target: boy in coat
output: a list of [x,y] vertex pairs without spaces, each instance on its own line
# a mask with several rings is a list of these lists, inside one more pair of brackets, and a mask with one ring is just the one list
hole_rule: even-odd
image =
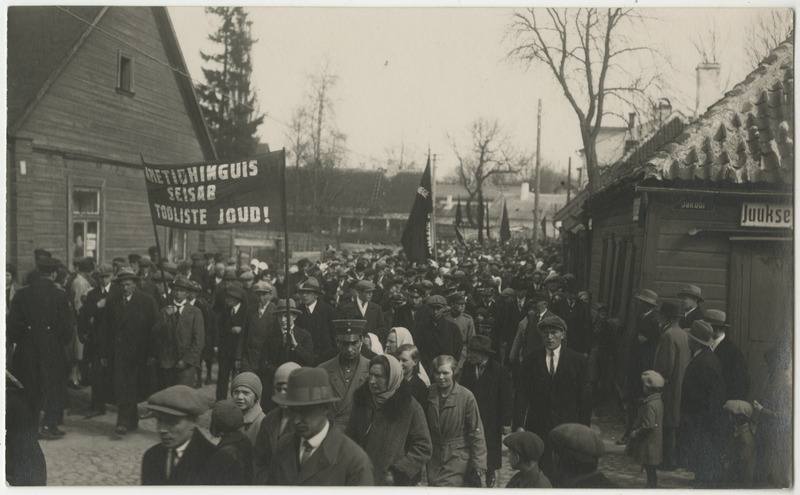
[[637,417],[633,425],[626,451],[633,456],[636,461],[642,464],[647,474],[647,482],[644,488],[657,488],[657,482],[656,467],[662,462],[663,421],[664,411],[661,393],[665,383],[660,374],[652,370],[648,370],[642,373],[641,380],[645,396],[638,410]]
[[531,432],[519,431],[506,436],[503,440],[503,444],[507,446],[510,465],[511,469],[518,470],[509,481],[505,488],[552,488],[551,483],[538,467],[538,462],[544,450],[544,443],[538,436]]

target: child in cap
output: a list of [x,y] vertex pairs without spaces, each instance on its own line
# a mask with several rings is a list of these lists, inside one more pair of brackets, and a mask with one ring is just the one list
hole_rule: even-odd
[[656,466],[662,463],[663,435],[663,417],[664,411],[661,393],[665,383],[664,379],[657,371],[647,370],[641,376],[645,396],[637,414],[637,418],[633,426],[625,452],[632,455],[636,461],[641,463],[647,474],[647,482],[644,488],[657,488]]
[[750,403],[740,400],[728,400],[722,408],[728,413],[729,421],[733,424],[732,437],[727,441],[727,446],[722,456],[722,461],[725,472],[724,483],[724,488],[748,488],[753,486],[755,474],[755,441],[750,421],[753,413],[753,408]]
[[226,399],[215,403],[212,409],[211,421],[209,428],[211,435],[221,438],[213,453],[209,458],[207,463],[205,484],[212,485],[248,485],[252,483],[253,477],[253,447],[249,440],[240,430],[243,424],[243,415],[241,409],[232,401]]

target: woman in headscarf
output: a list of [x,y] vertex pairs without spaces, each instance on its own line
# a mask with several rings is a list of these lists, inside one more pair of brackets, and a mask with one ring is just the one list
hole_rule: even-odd
[[376,486],[414,486],[420,481],[422,468],[431,455],[431,442],[422,406],[413,399],[408,383],[404,380],[400,363],[392,355],[377,355],[370,361],[369,378],[355,393],[353,410],[345,433],[359,444],[372,461]]
[[403,373],[403,378],[408,382],[412,395],[423,408],[423,411],[427,406],[427,400],[429,384],[425,383],[420,376],[419,353],[418,349],[412,344],[403,344],[397,349],[396,356],[401,365]]
[[373,333],[367,333],[369,340],[369,346],[371,351],[378,355],[383,354],[384,350],[377,335]]
[[[427,407],[427,418],[433,447],[433,451],[426,468],[428,486],[450,486],[454,487],[471,486],[481,486],[481,481],[487,469],[487,450],[483,428],[477,402],[470,391],[457,383],[458,374],[457,361],[450,355],[441,355],[434,359],[432,369],[434,373],[435,383],[430,386]],[[466,478],[477,480],[477,484],[467,483]]]
[[[399,348],[404,345],[415,345],[410,331],[404,327],[393,327],[389,332],[387,336],[386,348],[385,353],[393,355],[399,358]],[[424,367],[417,365],[415,370],[421,380],[424,384],[426,388],[430,385],[430,380]],[[419,364],[419,359],[418,350],[417,351],[416,363]]]

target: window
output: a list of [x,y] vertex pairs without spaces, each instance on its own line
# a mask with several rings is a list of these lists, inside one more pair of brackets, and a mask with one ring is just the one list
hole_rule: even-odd
[[120,52],[118,59],[118,84],[117,88],[119,92],[127,93],[132,95],[134,92],[134,60],[132,56],[125,55]]
[[99,259],[100,229],[101,220],[100,215],[100,188],[73,187],[71,195],[72,228],[71,239],[71,259],[90,256]]

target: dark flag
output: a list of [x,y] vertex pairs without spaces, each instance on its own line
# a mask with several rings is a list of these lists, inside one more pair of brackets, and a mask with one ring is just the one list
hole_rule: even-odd
[[464,243],[464,237],[462,228],[463,222],[461,209],[460,198],[459,196],[458,200],[456,212],[455,217],[455,233],[457,238],[460,243]]
[[504,200],[504,202],[500,230],[500,239],[501,243],[505,243],[511,239],[511,234],[510,229],[509,220],[506,203]]
[[541,221],[541,226],[543,239],[547,239],[547,215],[545,214]]
[[401,238],[401,243],[407,259],[411,261],[425,262],[433,257],[433,251],[431,218],[433,205],[430,156],[428,156],[426,167],[423,173],[407,223]]

